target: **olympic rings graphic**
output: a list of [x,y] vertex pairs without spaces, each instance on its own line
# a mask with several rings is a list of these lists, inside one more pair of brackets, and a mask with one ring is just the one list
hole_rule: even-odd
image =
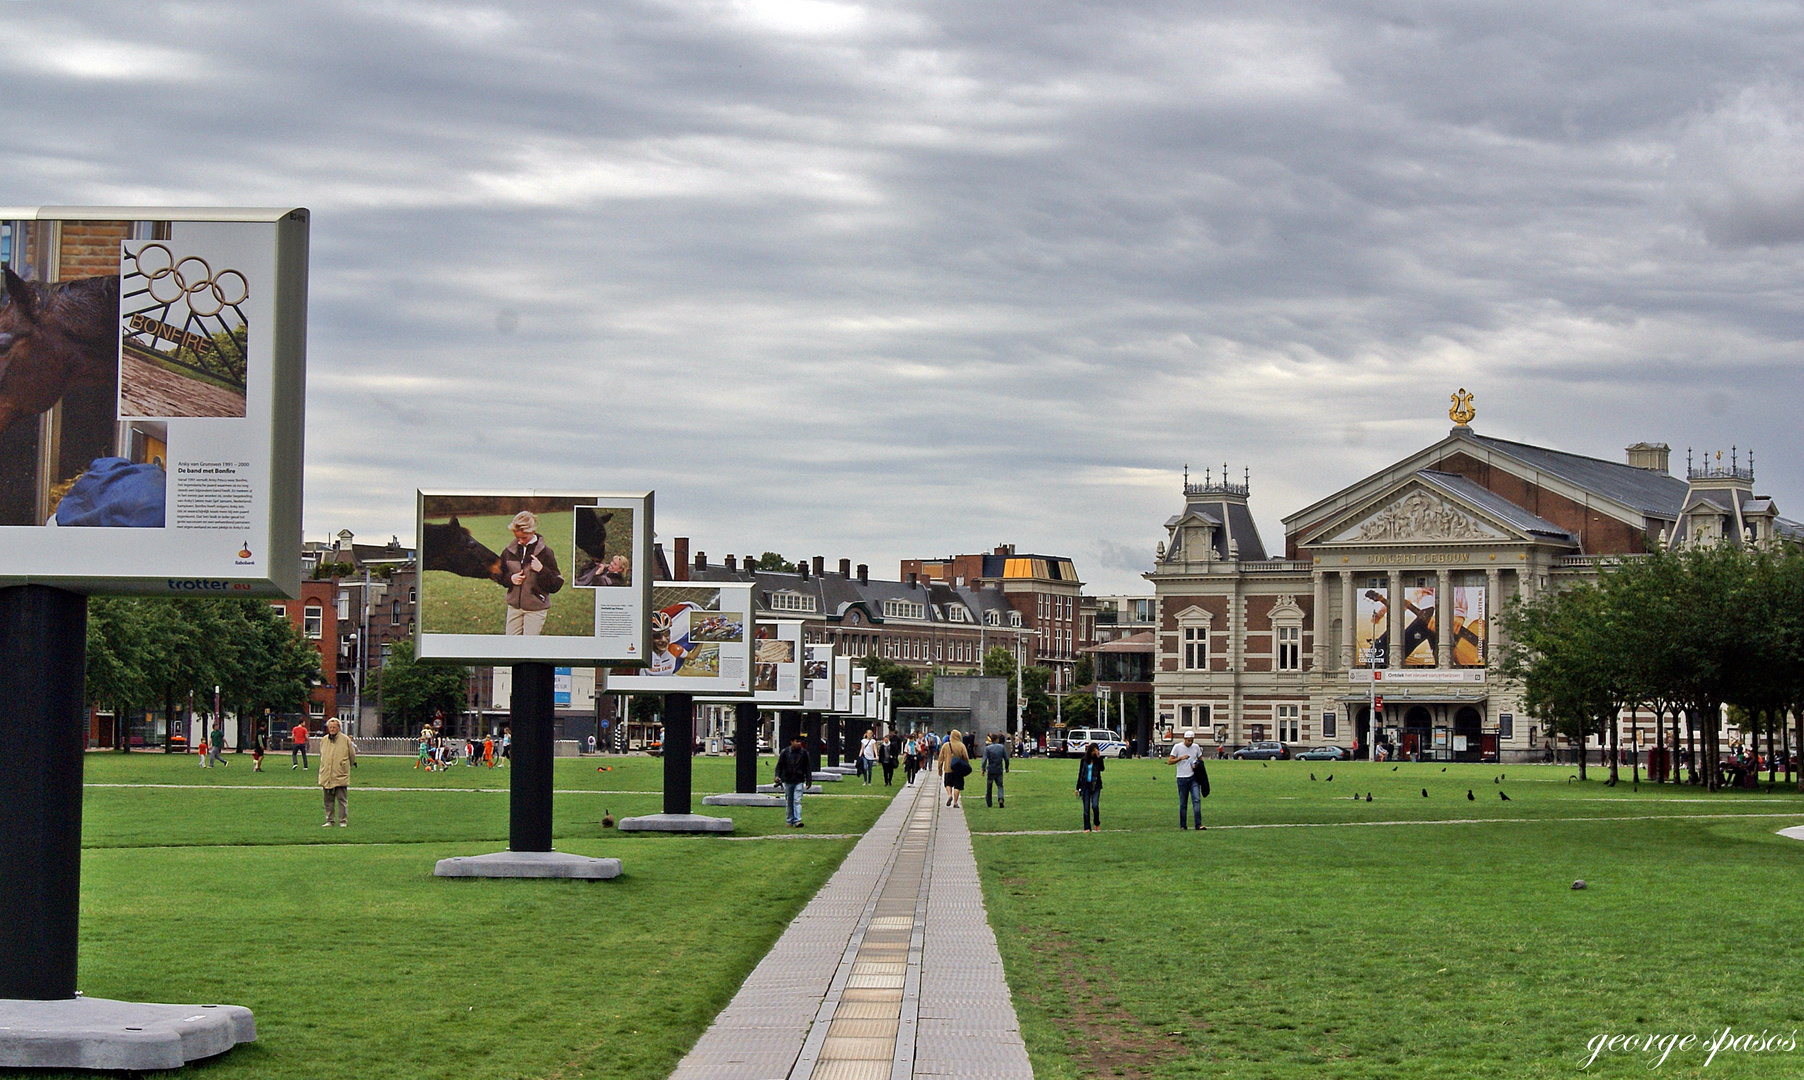
[[142,246],[133,257],[138,272],[146,278],[149,295],[160,304],[169,305],[185,298],[190,311],[197,316],[217,316],[226,306],[234,307],[248,298],[248,279],[236,269],[224,269],[215,274],[208,262],[199,256],[186,256],[178,261],[168,247],[157,242]]

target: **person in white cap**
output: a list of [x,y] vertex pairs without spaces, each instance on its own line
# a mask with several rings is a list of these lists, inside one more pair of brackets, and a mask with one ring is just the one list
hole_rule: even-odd
[[550,595],[560,590],[564,584],[553,551],[538,534],[536,515],[530,511],[521,511],[509,522],[515,541],[505,547],[500,556],[500,571],[496,579],[506,590],[507,609],[505,631],[506,635],[538,635],[542,633],[550,604]]
[[1200,746],[1195,743],[1195,730],[1185,730],[1182,734],[1182,742],[1173,746],[1166,763],[1176,765],[1176,780],[1179,799],[1179,824],[1181,829],[1186,829],[1186,810],[1194,803],[1194,822],[1197,830],[1204,830],[1201,820],[1202,799],[1209,795],[1209,784]]

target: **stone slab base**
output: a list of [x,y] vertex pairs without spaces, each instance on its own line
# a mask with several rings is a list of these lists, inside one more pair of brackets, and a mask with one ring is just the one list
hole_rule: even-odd
[[845,774],[835,771],[818,771],[811,774],[811,780],[817,783],[824,782],[841,782],[844,778]]
[[[783,790],[782,785],[770,784],[758,785],[758,792],[782,794]],[[818,795],[823,793],[823,789],[817,785],[811,785],[803,787],[803,795]]]
[[525,852],[504,851],[479,856],[453,857],[439,860],[434,869],[435,876],[445,877],[524,878],[554,878],[604,880],[619,877],[623,870],[620,860],[615,858],[594,858],[559,852]]
[[1804,826],[1796,826],[1783,829],[1778,831],[1778,835],[1793,839],[1804,840]]
[[660,814],[620,819],[616,827],[623,832],[716,833],[725,833],[734,831],[733,819],[690,814]]
[[723,793],[705,796],[702,801],[707,806],[783,807],[786,800],[774,795],[751,793]]
[[241,1006],[138,1003],[80,997],[53,1001],[0,999],[0,1067],[148,1071],[180,1068],[187,1063],[221,1054],[239,1043],[256,1041],[255,1021],[250,1010]]

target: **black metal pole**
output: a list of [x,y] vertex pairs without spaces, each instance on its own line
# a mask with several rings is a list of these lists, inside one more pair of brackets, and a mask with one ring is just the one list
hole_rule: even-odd
[[780,713],[777,728],[777,737],[775,749],[779,752],[788,748],[791,741],[802,729],[801,713],[793,710],[787,710]]
[[662,750],[664,769],[663,813],[688,815],[692,808],[692,758],[694,738],[693,695],[671,693],[664,695],[664,733]]
[[804,729],[806,734],[805,745],[809,753],[811,772],[821,770],[820,758],[822,746],[822,715],[818,711],[805,714]]
[[510,703],[511,753],[510,768],[510,851],[545,852],[552,851],[552,774],[554,722],[554,667],[548,663],[513,664]]
[[826,747],[826,763],[829,768],[837,767],[841,762],[841,726],[838,718],[828,718],[825,737]]
[[743,794],[755,793],[757,784],[757,754],[760,723],[758,706],[752,702],[741,702],[736,704],[735,712],[736,726],[736,773],[735,792]]
[[29,585],[0,589],[0,739],[0,787],[8,802],[6,828],[0,828],[0,993],[0,999],[56,1000],[75,997],[79,932],[80,858],[87,602],[84,596],[44,586]]

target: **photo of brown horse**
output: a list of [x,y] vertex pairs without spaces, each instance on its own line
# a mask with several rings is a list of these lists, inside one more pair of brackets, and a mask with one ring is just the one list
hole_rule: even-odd
[[49,409],[73,389],[84,387],[107,390],[109,399],[117,393],[119,278],[115,276],[85,278],[55,283],[27,282],[7,267],[4,272],[5,295],[0,307],[0,433]]

